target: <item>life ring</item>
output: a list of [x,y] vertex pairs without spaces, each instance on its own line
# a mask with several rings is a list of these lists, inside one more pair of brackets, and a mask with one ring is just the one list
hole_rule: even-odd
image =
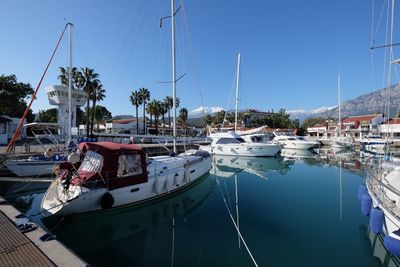
[[104,209],[108,209],[112,207],[114,203],[114,199],[112,195],[108,192],[106,192],[102,197],[100,203],[102,208]]

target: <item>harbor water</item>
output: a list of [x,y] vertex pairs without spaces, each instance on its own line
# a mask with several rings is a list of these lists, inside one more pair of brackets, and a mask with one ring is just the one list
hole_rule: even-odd
[[5,182],[1,184],[0,193],[19,209],[52,232],[57,238],[80,256],[92,266],[256,266],[341,266],[393,266],[399,261],[387,254],[378,237],[368,232],[369,218],[361,215],[357,194],[358,186],[364,182],[363,163],[353,155],[333,158],[294,154],[286,158],[251,158],[215,157],[212,172],[189,189],[164,199],[142,205],[96,213],[66,217],[59,220],[40,218],[40,203],[48,184],[33,183],[29,184]]

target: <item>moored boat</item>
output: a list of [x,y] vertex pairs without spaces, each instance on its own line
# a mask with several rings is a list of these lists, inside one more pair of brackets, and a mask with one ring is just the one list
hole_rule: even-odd
[[108,142],[99,142],[97,143],[83,143],[79,144],[80,161],[60,165],[60,174],[52,183],[46,192],[41,204],[44,215],[66,215],[96,211],[135,204],[169,195],[186,187],[207,174],[211,168],[211,158],[208,152],[202,151],[188,151],[178,156],[166,156],[152,157],[147,159],[141,147],[133,144],[128,145]]
[[241,156],[266,157],[269,156],[275,156],[281,150],[281,146],[276,143],[267,143],[247,142],[237,134],[233,131],[228,132],[224,132],[211,134],[212,142],[209,147],[200,147],[201,149],[206,150],[216,155]]

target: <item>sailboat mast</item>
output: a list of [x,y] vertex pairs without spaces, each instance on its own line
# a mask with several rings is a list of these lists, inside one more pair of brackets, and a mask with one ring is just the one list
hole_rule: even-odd
[[338,84],[338,111],[339,127],[339,137],[341,137],[341,126],[342,128],[341,119],[341,99],[340,90],[341,92],[340,83],[340,75],[338,75],[338,82],[337,80]]
[[176,146],[176,138],[177,134],[176,121],[176,68],[175,47],[175,21],[174,17],[175,13],[174,6],[174,0],[171,0],[171,20],[172,50],[172,80],[173,100],[173,149],[174,153],[177,153]]
[[69,29],[69,70],[68,77],[69,75],[68,88],[68,113],[67,132],[66,130],[67,135],[67,139],[66,140],[68,146],[71,140],[71,133],[72,121],[71,123],[72,117],[72,29],[73,25],[72,23],[68,23]]
[[238,53],[237,68],[236,86],[236,90],[235,105],[235,131],[237,131],[238,112],[238,102],[239,90],[239,86],[240,68],[240,53]]

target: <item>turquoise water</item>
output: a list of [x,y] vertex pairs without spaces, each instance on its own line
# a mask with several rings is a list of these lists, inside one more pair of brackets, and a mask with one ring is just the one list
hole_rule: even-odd
[[[161,201],[143,206],[123,209],[105,213],[68,217],[59,222],[47,222],[46,226],[64,243],[90,264],[94,266],[254,266],[254,261],[260,266],[386,266],[390,257],[385,254],[380,259],[376,256],[385,252],[377,243],[377,238],[368,236],[368,218],[362,216],[357,195],[358,186],[365,180],[361,164],[357,161],[335,161],[323,159],[311,159],[289,160],[270,158],[246,158],[216,157],[214,166],[210,174],[193,187],[182,193]],[[37,214],[46,185],[37,185],[34,193],[25,192],[29,189],[18,190],[18,185],[9,183],[1,185],[1,193],[29,215]],[[239,237],[232,219],[236,222],[248,249]],[[43,223],[38,216],[33,216],[38,223]]]

